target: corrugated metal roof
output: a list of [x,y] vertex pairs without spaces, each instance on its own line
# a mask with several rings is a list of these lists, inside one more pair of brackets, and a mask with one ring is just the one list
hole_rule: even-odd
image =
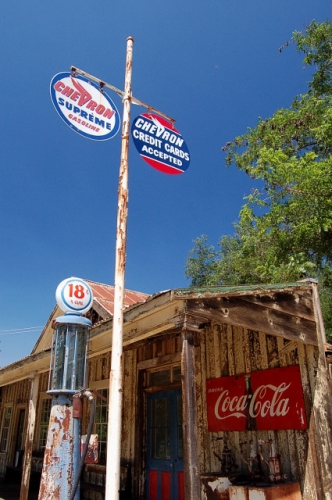
[[[102,308],[105,313],[103,316],[104,319],[108,319],[113,316],[114,310],[114,286],[88,280],[84,280],[91,286],[94,298],[94,303]],[[63,314],[60,310],[58,306],[56,306],[37,341],[33,349],[31,355],[39,349],[45,349],[45,344],[50,345],[51,341],[52,329],[49,328],[56,314],[58,316]],[[139,303],[146,301],[149,295],[144,293],[130,290],[125,290],[124,305],[124,309]]]
[[[91,281],[89,280],[84,280],[90,285],[93,291],[94,298],[109,314],[113,315],[114,311],[114,286],[109,285]],[[126,308],[140,302],[144,302],[150,295],[144,293],[125,289],[124,302],[124,308]]]

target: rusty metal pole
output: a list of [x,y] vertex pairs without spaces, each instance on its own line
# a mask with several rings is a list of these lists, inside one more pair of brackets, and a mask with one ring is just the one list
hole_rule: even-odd
[[[75,477],[74,464],[75,460],[74,421],[72,413],[72,398],[62,395],[58,395],[52,402],[49,426],[43,464],[38,500],[66,500],[70,498],[72,487]],[[80,494],[78,490],[75,496],[75,500],[79,500]]]
[[122,140],[118,195],[117,231],[116,236],[115,275],[114,304],[111,367],[110,375],[109,392],[108,434],[107,445],[106,486],[105,500],[119,500],[120,480],[121,438],[122,394],[122,364],[123,342],[123,312],[125,285],[126,239],[128,192],[128,160],[130,125],[130,107],[132,95],[131,87],[132,69],[133,37],[128,37],[127,41],[125,83],[123,102]]

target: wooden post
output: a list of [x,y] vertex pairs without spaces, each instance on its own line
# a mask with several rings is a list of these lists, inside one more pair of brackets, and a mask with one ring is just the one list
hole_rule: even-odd
[[123,343],[123,317],[125,286],[126,238],[128,191],[128,160],[130,129],[130,106],[132,95],[131,88],[133,45],[134,39],[128,36],[127,43],[125,82],[125,90],[123,102],[122,144],[119,179],[118,200],[117,230],[116,237],[115,276],[113,325],[111,366],[109,388],[109,404],[106,471],[106,483],[105,496],[106,500],[119,500],[120,480],[121,438],[122,394],[122,365]]
[[[332,484],[332,404],[331,400],[332,392],[332,387],[326,360],[324,343],[326,342],[325,332],[317,286],[317,283],[312,283],[314,312],[315,313],[318,348],[319,353],[313,407],[314,433],[309,433],[312,440],[311,445],[315,446],[317,459],[317,463],[315,463],[317,477],[316,486],[318,497],[327,499],[331,498]],[[318,487],[318,480],[320,484]]]
[[119,496],[120,480],[121,430],[122,398],[122,365],[123,343],[123,312],[124,306],[125,282],[126,245],[128,190],[128,159],[130,132],[130,112],[131,102],[146,108],[151,112],[155,112],[174,124],[174,119],[132,96],[132,64],[134,39],[128,36],[127,43],[125,81],[125,89],[122,91],[111,85],[71,65],[71,70],[114,91],[123,98],[122,140],[119,179],[117,224],[115,258],[114,310],[113,318],[112,349],[111,366],[109,388],[109,406],[107,448],[106,479],[105,500],[118,500]]
[[30,379],[31,379],[30,396],[29,403],[28,420],[26,436],[25,443],[25,448],[23,464],[23,468],[21,484],[20,495],[20,500],[28,500],[28,496],[30,480],[31,469],[32,455],[32,451],[36,419],[36,410],[38,398],[39,384],[40,375],[31,374]]
[[182,334],[182,345],[181,366],[182,382],[183,404],[183,428],[184,450],[184,470],[185,492],[185,500],[196,500],[200,498],[200,481],[197,438],[197,421],[196,398],[195,365],[195,352],[193,337],[193,333],[185,330]]

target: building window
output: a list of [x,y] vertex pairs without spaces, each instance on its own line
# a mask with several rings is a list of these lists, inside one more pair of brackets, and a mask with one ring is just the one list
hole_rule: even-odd
[[[96,404],[95,419],[95,433],[98,434],[98,454],[100,463],[106,463],[107,438],[108,411],[108,389],[97,390]],[[98,396],[99,394],[102,398]]]
[[49,423],[51,409],[52,403],[52,399],[50,398],[45,398],[42,400],[41,411],[40,423],[39,446],[39,450],[44,450],[46,446],[47,438]]
[[147,387],[152,389],[153,387],[160,388],[167,387],[175,385],[181,385],[181,367],[178,365],[174,365],[174,366],[162,368],[153,369],[148,372]]
[[2,428],[1,435],[0,446],[0,450],[1,452],[5,452],[7,451],[7,447],[9,430],[12,411],[12,407],[5,407],[4,412]]

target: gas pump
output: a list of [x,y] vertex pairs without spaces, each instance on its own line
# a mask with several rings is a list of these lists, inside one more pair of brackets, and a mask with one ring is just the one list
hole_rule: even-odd
[[80,496],[79,481],[89,440],[89,435],[81,457],[81,437],[82,397],[88,397],[92,407],[88,435],[91,434],[94,415],[94,399],[90,391],[86,390],[87,372],[87,357],[90,329],[92,325],[91,321],[83,316],[92,306],[93,294],[89,284],[78,278],[68,278],[59,284],[56,291],[56,300],[59,307],[66,314],[55,319],[52,325],[54,330],[51,356],[49,382],[47,393],[52,396],[52,404],[38,500],[79,500]]

